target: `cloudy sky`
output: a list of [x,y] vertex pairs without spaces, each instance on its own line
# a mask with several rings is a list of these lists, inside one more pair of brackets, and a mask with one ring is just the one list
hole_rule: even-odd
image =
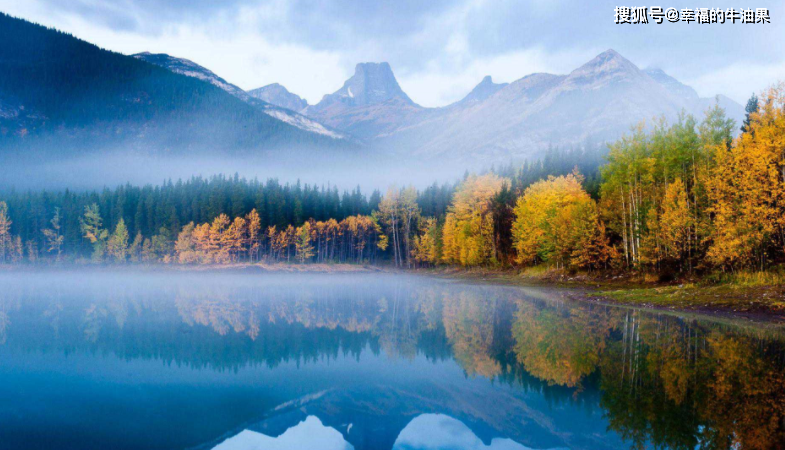
[[[657,66],[708,96],[721,92],[742,103],[752,94],[785,77],[785,2],[761,0],[752,5],[747,1],[675,2],[657,5],[665,7],[770,8],[771,24],[676,24],[614,25],[614,2],[575,0],[394,0],[0,0],[0,11],[72,33],[105,48],[128,54],[144,51],[165,53],[193,60],[243,88],[252,89],[277,81],[314,104],[325,94],[337,90],[352,73],[357,61],[389,61],[400,83],[413,100],[425,106],[441,106],[459,99],[487,74],[498,82],[515,80],[533,72],[566,73],[611,47],[641,67]],[[643,3],[627,6],[651,6]]]

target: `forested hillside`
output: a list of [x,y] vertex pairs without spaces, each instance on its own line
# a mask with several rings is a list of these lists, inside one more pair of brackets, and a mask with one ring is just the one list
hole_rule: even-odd
[[67,34],[0,13],[0,105],[0,153],[20,153],[27,148],[43,149],[46,153],[66,156],[98,148],[104,151],[129,148],[136,151],[166,154],[188,151],[201,151],[241,153],[269,149],[285,145],[289,147],[305,146],[336,145],[331,139],[305,132],[273,118],[209,83],[177,74],[129,56],[107,51]]

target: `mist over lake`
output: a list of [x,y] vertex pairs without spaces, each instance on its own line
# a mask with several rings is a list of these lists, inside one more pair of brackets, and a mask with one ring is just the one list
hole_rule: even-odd
[[784,0],[780,4],[625,6],[613,2],[286,0],[185,1],[165,0],[0,0],[0,450],[785,450],[785,85]]
[[86,269],[11,272],[0,273],[0,448],[218,448],[222,449],[287,448],[423,449],[527,448],[622,449],[639,445],[678,448],[720,442],[732,435],[777,442],[759,423],[780,413],[783,402],[783,333],[779,327],[674,315],[572,301],[570,290],[485,285],[403,274],[302,274]]

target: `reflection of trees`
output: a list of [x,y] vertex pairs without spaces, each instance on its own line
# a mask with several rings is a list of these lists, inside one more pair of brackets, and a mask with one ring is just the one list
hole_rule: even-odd
[[580,303],[546,303],[520,300],[512,328],[514,357],[528,374],[554,385],[581,387],[585,380],[599,379],[601,403],[612,428],[639,449],[654,445],[659,448],[750,448],[757,449],[780,448],[785,442],[785,356],[781,336],[756,336],[710,323],[686,322],[676,318],[615,309],[607,309]]
[[5,344],[7,337],[7,328],[9,324],[10,320],[7,311],[0,311],[0,345]]
[[[682,322],[674,319],[631,313],[620,319],[616,329],[621,338],[612,344],[602,359],[602,405],[607,411],[611,427],[641,448],[648,441],[667,448],[777,448],[784,440],[785,397],[781,344],[747,336],[730,334],[713,326]],[[776,358],[761,352],[761,347],[776,347]]]
[[443,283],[385,281],[278,284],[263,287],[228,283],[172,283],[141,288],[42,289],[43,295],[28,286],[9,286],[0,302],[0,344],[33,350],[86,351],[222,370],[257,364],[273,367],[289,360],[301,364],[343,356],[358,357],[364,351],[383,352],[390,357],[412,358],[419,354],[436,361],[453,358],[468,375],[492,378],[541,392],[549,401],[578,401],[590,408],[601,405],[611,428],[637,447],[704,448],[775,448],[784,441],[785,393],[783,340],[777,332],[766,333],[703,322],[546,298],[533,301],[516,289]]
[[513,330],[515,341],[514,349],[519,361],[529,373],[550,383],[573,387],[578,385],[582,379],[593,372],[599,363],[600,356],[604,349],[609,329],[604,313],[599,310],[557,307],[553,308],[539,308],[527,301],[520,301]]
[[496,298],[490,297],[484,297],[475,290],[468,290],[461,292],[445,293],[443,301],[443,320],[446,337],[452,345],[454,357],[469,376],[480,375],[485,377],[492,378],[499,374],[501,366],[497,360],[493,358],[490,350],[493,344],[494,332],[494,321],[496,305]]
[[0,345],[6,344],[8,332],[11,322],[11,310],[15,308],[18,309],[20,305],[19,306],[18,296],[16,296],[10,290],[6,290],[0,297]]
[[[782,448],[785,444],[785,431],[783,427],[785,420],[785,377],[782,366],[773,366],[771,362],[754,350],[760,343],[746,338],[730,337],[714,331],[707,338],[707,350],[711,356],[709,367],[711,374],[710,382],[696,388],[707,389],[704,419],[713,425],[705,430],[702,437],[712,447],[722,447],[730,441],[741,443],[743,448]],[[777,357],[782,361],[782,349],[777,349]]]

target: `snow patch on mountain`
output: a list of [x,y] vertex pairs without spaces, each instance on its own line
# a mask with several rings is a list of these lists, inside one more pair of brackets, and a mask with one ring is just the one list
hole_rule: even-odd
[[228,82],[211,71],[187,59],[174,57],[167,54],[154,54],[147,52],[143,52],[133,55],[134,57],[165,68],[173,72],[207,82],[254,106],[262,109],[264,113],[276,119],[306,131],[320,134],[335,139],[347,139],[346,135],[329,129],[321,124],[298,113],[278,106],[272,105],[260,98],[265,88],[260,88],[256,95],[251,95],[235,85]]
[[317,122],[299,114],[292,114],[282,109],[275,109],[272,108],[264,110],[267,114],[279,120],[304,130],[324,135],[336,139],[345,139],[346,135],[329,129]]

